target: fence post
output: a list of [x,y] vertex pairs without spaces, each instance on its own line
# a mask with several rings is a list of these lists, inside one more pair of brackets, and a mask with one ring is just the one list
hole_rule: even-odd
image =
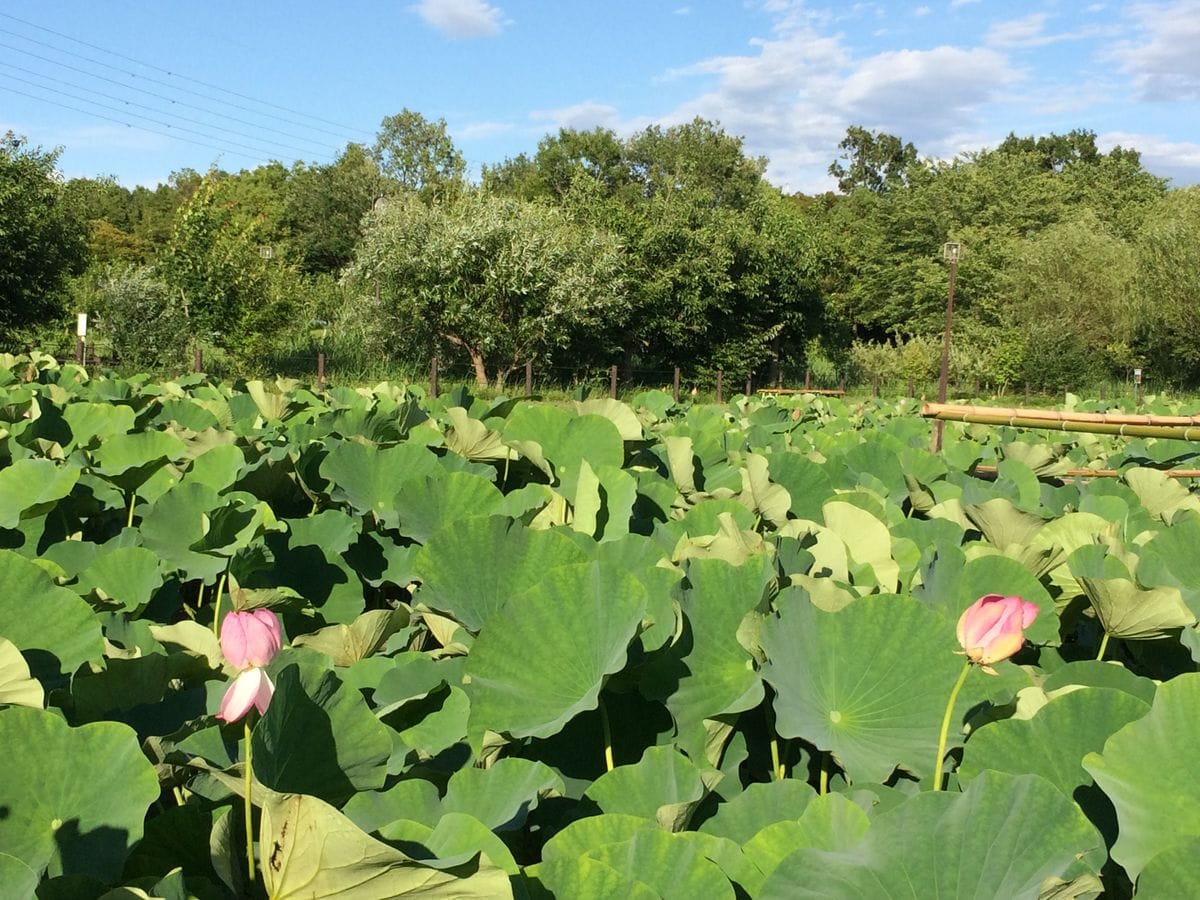
[[806,367],[805,373],[804,384],[804,388],[806,391],[811,389],[811,370]]
[[610,366],[609,374],[610,386],[610,396],[613,400],[617,398],[617,391],[618,367],[615,364]]
[[745,388],[745,393],[747,397],[752,396],[752,373],[747,374]]
[[680,368],[675,365],[673,375],[673,386],[672,393],[674,402],[679,404],[680,394]]
[[872,376],[872,396],[877,399],[880,395],[880,376],[876,374]]
[[719,404],[723,402],[723,369],[718,369],[716,375],[716,402]]
[[76,362],[81,365],[85,365],[85,345],[83,337],[77,337],[76,350],[75,354]]
[[1028,405],[1030,401],[1030,386],[1029,382],[1025,382],[1024,404]]
[[528,360],[525,365],[525,395],[527,398],[532,396],[533,392],[533,365],[532,360]]
[[910,400],[914,397],[915,393],[914,379],[910,377],[907,382],[907,396]]
[[438,357],[434,356],[431,360],[430,373],[430,397],[437,398],[439,393],[438,384],[439,367],[438,362]]
[[318,353],[317,362],[317,374],[318,390],[324,391],[326,384],[326,372],[325,374],[326,360],[324,351]]
[[203,352],[201,348],[195,347],[193,353],[193,373],[201,373],[203,370]]

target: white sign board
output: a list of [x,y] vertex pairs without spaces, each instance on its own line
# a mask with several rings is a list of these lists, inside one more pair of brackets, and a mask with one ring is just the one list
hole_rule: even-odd
[[87,313],[79,313],[77,316],[77,329],[76,333],[79,338],[85,338],[87,333],[88,315]]

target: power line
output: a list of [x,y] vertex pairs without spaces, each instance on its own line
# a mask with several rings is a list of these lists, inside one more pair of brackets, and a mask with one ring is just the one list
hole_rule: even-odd
[[[345,135],[335,132],[255,109],[172,84],[159,79],[137,73],[82,54],[67,50],[8,29],[0,28],[0,32],[73,58],[80,59],[95,65],[155,84],[183,93],[219,103],[257,115],[320,132],[343,139]],[[43,59],[58,65],[67,65],[58,61],[39,56],[31,52],[7,45],[0,45],[12,49]],[[231,94],[236,93],[220,88],[216,88]],[[0,12],[0,16],[12,17]],[[85,73],[96,77],[94,73]],[[358,131],[357,129],[343,129],[347,130]],[[158,67],[146,66],[153,69]]]
[[5,18],[90,48],[94,49],[159,72],[257,103],[340,128],[345,131],[362,134],[371,134],[368,131],[321,118],[308,113],[262,100],[216,85],[157,66],[116,51],[73,37],[69,35],[9,14],[0,12],[0,17]]
[[258,129],[291,138],[307,142],[324,149],[324,144],[296,134],[220,112],[144,88],[126,84],[125,82],[95,73],[85,69],[18,47],[0,41],[0,48],[8,49],[83,75],[96,80],[116,85],[121,88],[150,96],[187,108],[202,112]]
[[[71,82],[0,61],[0,65],[9,68],[32,75],[39,79],[63,85],[138,108],[165,115],[183,121],[277,147],[299,154],[307,154],[312,155],[310,151],[225,127],[164,110]],[[85,98],[75,97],[42,84],[14,75],[5,76],[40,89],[63,94],[85,102],[97,102]],[[326,154],[321,154],[321,158],[330,160],[334,158]],[[173,127],[182,127],[167,123],[160,123]]]
[[131,123],[44,97],[40,97],[7,85],[0,84],[0,89],[15,94],[77,112],[93,117],[149,133],[192,144],[254,161],[261,161],[261,156],[252,156],[229,148],[195,140],[178,135],[164,132]]
[[[67,92],[37,84],[26,79],[0,73],[0,78],[7,78],[34,86],[38,89],[56,94],[103,109],[118,112],[130,117],[147,121],[168,128],[196,135],[208,139],[214,139],[212,135],[187,127],[129,111]],[[224,138],[219,138],[231,146],[253,151],[269,157],[272,155],[270,151],[263,148],[228,140]]]

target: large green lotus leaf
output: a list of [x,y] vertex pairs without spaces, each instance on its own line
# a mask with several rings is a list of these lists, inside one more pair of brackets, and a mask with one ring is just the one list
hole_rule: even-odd
[[95,590],[103,599],[119,604],[125,610],[133,611],[145,606],[163,583],[158,556],[148,548],[135,546],[113,547],[101,544],[95,557],[79,575],[77,589],[81,594]]
[[96,473],[113,482],[124,490],[134,490],[145,482],[169,461],[179,460],[186,455],[186,445],[177,437],[165,431],[143,431],[117,435],[107,440],[91,453]]
[[138,529],[144,546],[152,551],[162,560],[165,570],[177,569],[185,573],[188,578],[198,578],[206,582],[211,581],[225,569],[228,561],[217,556],[196,552],[191,546],[204,538],[205,516],[226,502],[214,489],[204,484],[184,481],[156,499],[142,518]]
[[643,691],[649,696],[664,700],[677,725],[677,745],[694,759],[703,759],[706,740],[704,720],[729,712],[737,712],[757,706],[764,694],[759,674],[753,669],[751,655],[736,639],[742,619],[759,605],[774,571],[771,559],[760,555],[736,567],[720,559],[691,559],[687,566],[687,585],[681,605],[687,624],[685,632],[666,655],[651,665],[643,678]]
[[761,645],[768,658],[762,675],[776,690],[777,730],[782,737],[800,737],[835,756],[852,781],[884,782],[898,765],[925,778],[931,774],[938,741],[939,726],[952,685],[963,664],[957,655],[952,622],[907,596],[867,596],[834,613],[826,613],[799,599],[788,603],[762,627]]
[[371,515],[388,527],[395,528],[398,524],[398,515],[393,503],[399,486],[404,482],[443,471],[436,455],[419,443],[406,443],[384,448],[379,448],[350,440],[333,444],[321,464],[319,473],[330,482],[329,492],[334,500],[347,502],[358,514]]
[[720,868],[706,857],[702,843],[660,830],[644,830],[638,832],[627,842],[606,844],[591,851],[586,856],[600,861],[653,889],[663,900],[682,900],[735,898],[733,887]]
[[998,497],[979,503],[965,506],[964,511],[971,523],[981,532],[988,543],[1006,555],[1018,560],[1028,567],[1034,575],[1039,577],[1062,562],[1065,557],[1061,549],[1037,544],[1037,537],[1048,521],[1043,516],[1028,512],[1019,508],[1006,498]]
[[1141,548],[1137,570],[1137,579],[1140,584],[1147,587],[1173,586],[1180,590],[1184,600],[1193,613],[1200,616],[1200,555],[1195,552],[1200,543],[1200,519],[1189,518],[1159,532]]
[[896,590],[899,576],[899,566],[892,557],[891,536],[887,526],[872,514],[850,503],[836,500],[825,503],[822,509],[826,526],[844,541],[848,549],[850,558],[861,567],[866,567],[870,574],[869,580],[861,583],[877,585],[883,593]]
[[270,569],[248,581],[247,586],[290,588],[310,603],[325,622],[348,624],[353,622],[362,614],[365,603],[363,586],[356,573],[347,562],[347,548],[356,535],[360,520],[356,521],[340,510],[327,510],[311,518],[287,520],[289,533],[272,532],[265,535],[265,543],[273,559]]
[[572,526],[575,530],[589,535],[600,541],[610,541],[622,538],[628,534],[634,505],[637,498],[637,482],[629,473],[616,466],[602,466],[595,472],[585,459],[581,464],[573,504],[574,518]]
[[[433,855],[424,861],[441,869],[453,868],[469,862],[481,853],[486,859],[509,875],[515,876],[519,874],[520,868],[505,843],[483,823],[469,814],[457,812],[447,812],[429,832],[421,836],[419,844]],[[381,836],[393,842],[399,837],[395,823],[381,829]]]
[[[855,802],[840,794],[833,793],[820,796],[807,805],[799,816],[767,825],[744,844],[743,850],[746,856],[762,874],[764,879],[774,871],[782,860],[799,848],[809,848],[831,851],[847,850],[857,844],[867,832],[871,823],[867,815]],[[761,886],[761,882],[753,886],[752,894]]]
[[741,471],[742,489],[738,499],[747,508],[763,519],[776,525],[780,525],[787,520],[792,503],[787,490],[780,485],[772,482],[769,473],[769,463],[767,458],[758,454],[751,453],[745,455],[744,466]]
[[507,604],[503,615],[492,617],[471,649],[464,675],[471,701],[470,733],[474,744],[488,730],[517,737],[553,735],[578,713],[596,707],[604,677],[620,670],[625,665],[627,648],[641,623],[647,604],[646,591],[638,581],[624,572],[606,569],[595,563],[561,566],[542,573],[523,587],[519,602]]
[[1195,764],[1189,749],[1200,745],[1200,673],[1185,673],[1160,685],[1149,714],[1125,726],[1107,740],[1102,753],[1088,753],[1082,764],[1112,801],[1116,809],[1120,830],[1110,854],[1134,880],[1150,859],[1162,851],[1200,835],[1200,785],[1195,776]]
[[376,832],[382,827],[401,818],[418,822],[432,829],[443,815],[437,787],[430,782],[419,778],[409,778],[398,782],[384,791],[365,791],[355,794],[342,809],[343,813],[362,829],[369,832]]
[[618,766],[598,778],[585,793],[585,797],[594,801],[604,813],[635,815],[657,822],[662,808],[697,804],[707,792],[700,770],[673,746],[648,747],[637,764]]
[[623,843],[632,839],[637,833],[648,830],[661,830],[656,824],[642,816],[626,814],[600,814],[575,820],[553,836],[543,847],[542,858],[545,862],[575,859],[608,844]]
[[[415,710],[405,710],[403,716],[392,715],[388,720],[388,724],[394,727],[403,746],[416,750],[422,757],[433,757],[454,745],[464,741],[467,734],[470,702],[464,690],[456,685],[435,692],[427,699],[415,704]],[[389,773],[397,771],[397,751],[394,747],[393,759],[389,764]]]
[[1103,840],[1072,801],[1039,776],[987,772],[974,780],[962,794],[923,792],[875,818],[861,843],[841,851],[801,849],[784,859],[768,879],[759,895],[763,900],[842,897],[903,898],[907,900],[953,900],[965,897],[1036,898],[1046,878],[1070,879],[1081,874],[1097,872],[1104,855]]
[[1054,613],[1054,604],[1045,588],[1026,566],[1011,557],[988,553],[965,561],[957,573],[945,572],[949,577],[927,584],[922,596],[924,600],[941,607],[950,622],[955,622],[967,608],[983,596],[990,594],[1015,595],[1040,607],[1038,615],[1025,631],[1026,638],[1035,643],[1056,643],[1058,636],[1058,620]]
[[348,625],[336,624],[302,636],[293,641],[293,646],[305,646],[329,656],[335,666],[350,666],[359,661],[369,657],[380,649],[391,635],[408,625],[408,615],[406,611],[385,609],[365,612]]
[[595,414],[575,415],[560,408],[545,404],[522,404],[516,408],[505,422],[502,431],[505,443],[545,470],[547,461],[565,496],[574,496],[580,461],[587,460],[593,471],[604,465],[620,467],[624,464],[624,444],[618,427],[607,418]]
[[1002,484],[1011,484],[1015,489],[1017,503],[1024,509],[1036,510],[1040,504],[1041,490],[1037,475],[1029,465],[1017,459],[1003,459],[998,464],[998,481]]
[[39,874],[22,860],[0,850],[0,882],[11,897],[35,897],[40,879]]
[[1088,753],[1101,750],[1109,737],[1125,725],[1145,715],[1151,704],[1121,691],[1105,688],[1085,688],[1061,695],[1044,706],[1030,719],[1009,719],[987,724],[973,733],[966,745],[962,764],[958,771],[959,783],[965,784],[986,769],[1015,774],[1037,774],[1047,779],[1067,796],[1072,796],[1090,818],[1111,841],[1116,831],[1111,805],[1092,785],[1092,777],[1083,769],[1082,760]]
[[721,530],[721,516],[728,515],[740,529],[750,530],[755,527],[755,515],[735,500],[706,498],[690,508],[680,520],[666,524],[666,529],[676,536],[688,535],[693,537],[718,534]]
[[387,900],[400,897],[419,897],[437,900],[491,900],[513,896],[507,873],[482,859],[472,874],[458,874],[443,871],[418,863],[363,832],[335,808],[312,796],[285,796],[264,804],[260,838],[264,884],[272,900],[331,898],[342,900]]
[[135,413],[132,407],[110,403],[84,402],[69,403],[62,411],[62,416],[70,428],[74,446],[78,448],[90,448],[98,446],[119,435],[123,435],[133,430],[135,423]]
[[310,666],[288,665],[275,675],[276,690],[267,712],[253,732],[253,766],[256,775],[264,785],[276,791],[310,794],[340,805],[357,791],[381,788],[386,776],[386,762],[393,748],[389,729],[372,714],[359,692],[346,687],[333,672]]
[[1137,495],[1147,513],[1169,524],[1183,509],[1200,513],[1200,497],[1173,478],[1156,469],[1142,468],[1132,468],[1123,473],[1122,478]]
[[823,505],[834,495],[834,488],[829,476],[822,465],[806,458],[802,453],[774,453],[770,459],[771,479],[788,490],[791,512],[799,519],[820,520]]
[[503,499],[503,494],[486,478],[467,472],[450,472],[440,469],[432,473],[405,480],[391,502],[399,518],[399,529],[401,534],[424,543],[432,534],[445,525],[452,526],[471,516],[487,516],[495,512]]
[[24,511],[31,511],[35,514],[48,511],[53,504],[69,495],[79,478],[81,470],[77,466],[60,464],[48,459],[29,458],[16,460],[0,471],[0,528],[16,528]]
[[99,661],[104,651],[100,625],[91,608],[74,592],[56,585],[43,568],[9,550],[0,550],[0,633],[22,651],[34,676],[45,684],[50,685],[73,673],[84,662]]
[[816,795],[808,783],[795,779],[750,784],[743,792],[717,808],[717,812],[699,827],[702,833],[729,839],[740,845],[744,844],[765,827],[778,822],[798,819],[808,804]]
[[234,484],[242,473],[246,463],[243,449],[239,446],[223,444],[215,446],[202,453],[193,460],[185,478],[190,481],[206,484],[215,490],[222,491]]
[[665,450],[667,467],[676,488],[681,494],[690,495],[696,491],[695,476],[695,459],[692,440],[689,436],[675,435],[666,435],[661,438],[662,445]]
[[1095,660],[1078,660],[1064,665],[1048,675],[1042,683],[1042,690],[1049,694],[1070,685],[1111,689],[1125,692],[1143,701],[1148,705],[1153,703],[1157,688],[1155,682],[1148,678],[1137,675],[1119,664],[1102,662]]
[[1156,855],[1146,864],[1137,880],[1137,897],[1147,900],[1193,900],[1196,885],[1200,884],[1200,837],[1196,837],[1173,846]]
[[450,450],[469,460],[499,460],[510,459],[515,455],[512,450],[504,445],[500,433],[491,429],[480,420],[471,417],[467,410],[461,407],[451,407],[446,412],[449,423],[443,435],[444,445]]
[[0,635],[0,705],[18,705],[40,709],[44,707],[45,699],[45,692],[41,683],[32,677],[27,663],[16,646]]
[[561,777],[543,763],[519,758],[506,758],[496,761],[489,769],[463,768],[452,775],[447,785],[443,806],[447,813],[467,813],[491,829],[501,831],[518,828],[523,824],[528,813],[535,809],[542,798],[561,794],[566,790]]
[[543,888],[543,893],[535,893],[534,896],[545,896],[544,891],[548,889],[550,897],[569,898],[576,900],[606,900],[618,897],[630,900],[661,900],[661,895],[654,889],[612,865],[587,856],[568,859],[557,859],[541,863],[536,868],[535,876]]
[[680,568],[658,564],[666,557],[662,547],[650,538],[635,534],[628,534],[621,538],[602,542],[592,547],[587,539],[576,535],[576,541],[586,551],[592,551],[601,566],[627,572],[637,579],[646,590],[648,599],[646,611],[639,635],[643,650],[650,652],[658,649],[676,636],[679,620],[675,601],[676,585],[682,577]]
[[611,398],[596,398],[573,403],[576,412],[581,415],[596,415],[610,420],[617,427],[623,441],[640,441],[644,439],[644,433],[642,423],[629,405]]
[[89,875],[112,882],[120,875],[128,849],[141,838],[145,813],[160,793],[154,767],[142,754],[134,731],[121,723],[103,722],[72,728],[55,713],[21,707],[0,710],[0,743],[7,760],[0,770],[0,799],[6,813],[0,816],[0,847],[35,870],[50,875]]
[[545,575],[562,566],[585,562],[589,557],[571,538],[559,532],[527,529],[505,518],[481,516],[451,523],[430,537],[413,561],[413,575],[423,583],[417,599],[429,607],[449,613],[470,630],[479,630],[492,614],[514,597],[521,596],[536,586]]
[[1175,587],[1157,587],[1143,590],[1130,576],[1121,561],[1111,556],[1106,545],[1097,544],[1083,547],[1073,553],[1068,561],[1070,570],[1084,590],[1103,628],[1110,636],[1138,640],[1149,640],[1170,636],[1178,629],[1195,625],[1196,618],[1183,599],[1181,591]]

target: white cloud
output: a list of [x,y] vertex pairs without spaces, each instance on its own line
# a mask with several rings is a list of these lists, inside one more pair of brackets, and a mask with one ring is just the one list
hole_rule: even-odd
[[690,6],[685,6],[678,7],[674,11],[674,15],[685,16],[691,14],[692,10]]
[[1137,4],[1126,11],[1133,18],[1140,33],[1137,39],[1121,42],[1112,49],[1112,56],[1121,62],[1123,71],[1130,75],[1145,100],[1177,100],[1200,99],[1200,0],[1178,0],[1167,4]]
[[929,15],[932,11],[930,6],[919,6],[914,9],[913,14],[917,17],[921,17]]
[[1035,44],[1044,41],[1044,28],[1049,15],[1043,12],[1029,15],[1022,18],[995,23],[989,28],[985,40],[990,46],[1018,46]]
[[1200,143],[1192,142],[1172,141],[1157,135],[1112,131],[1097,135],[1097,146],[1105,152],[1118,145],[1138,150],[1144,167],[1155,174],[1172,179],[1176,185],[1183,185],[1200,183]]
[[456,140],[483,140],[505,134],[510,134],[517,130],[515,125],[510,122],[492,121],[478,121],[455,126],[451,131]]
[[498,35],[505,24],[501,9],[482,0],[420,0],[412,9],[430,26],[452,38],[472,38]]
[[950,5],[949,3],[950,8],[957,8],[981,2],[978,0],[951,0]]
[[649,123],[648,120],[623,120],[616,106],[589,100],[561,108],[534,110],[529,115],[531,120],[542,123],[554,130],[561,128],[588,130],[598,127],[610,129],[621,134],[628,134]]

